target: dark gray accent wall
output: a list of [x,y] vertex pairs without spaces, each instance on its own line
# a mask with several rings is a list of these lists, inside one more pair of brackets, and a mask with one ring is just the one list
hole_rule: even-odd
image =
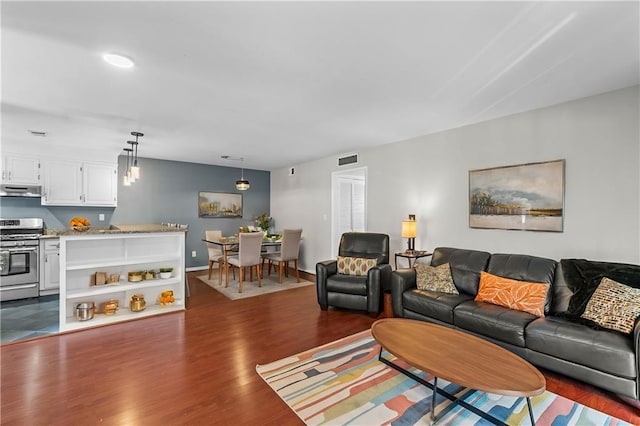
[[[118,208],[94,207],[63,207],[41,206],[40,199],[14,198],[0,197],[0,217],[5,218],[32,217],[42,217],[47,228],[67,227],[70,219],[74,216],[83,216],[88,218],[94,226],[108,226],[112,224],[161,223],[177,223],[189,225],[186,241],[186,267],[207,266],[208,257],[205,243],[201,241],[207,229],[220,229],[225,236],[237,233],[240,226],[254,225],[254,218],[264,212],[270,213],[270,172],[244,169],[244,178],[250,181],[251,187],[246,191],[237,191],[234,184],[241,176],[241,168],[205,165],[201,164],[140,158],[138,162],[141,169],[141,179],[129,187],[123,186],[123,176],[126,166],[126,156],[118,158]],[[199,218],[197,208],[199,191],[238,193],[243,194],[243,217],[235,219],[222,218],[216,219]],[[105,214],[105,222],[98,222],[99,214]],[[195,249],[197,256],[193,258],[192,253]]]
[[[270,172],[244,169],[244,177],[252,184],[248,191],[237,191],[234,184],[241,176],[241,168],[205,165],[201,164],[142,158],[138,160],[141,171],[141,178],[129,187],[123,186],[123,175],[126,168],[126,157],[120,156],[118,168],[119,172],[118,205],[111,219],[112,224],[149,223],[171,223],[188,224],[189,228],[186,238],[186,267],[204,266],[208,264],[208,256],[206,246],[202,239],[207,229],[220,229],[225,236],[237,233],[240,226],[253,225],[255,217],[264,212],[270,213]],[[198,191],[241,193],[243,197],[243,217],[235,219],[223,218],[198,218]],[[195,249],[197,256],[193,258],[192,253]]]

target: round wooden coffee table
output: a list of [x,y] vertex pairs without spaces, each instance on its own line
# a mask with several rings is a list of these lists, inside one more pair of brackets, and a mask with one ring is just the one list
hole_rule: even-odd
[[[381,346],[379,360],[414,379],[433,390],[431,414],[433,423],[457,404],[496,424],[504,423],[464,401],[469,392],[461,397],[457,397],[437,387],[438,377],[470,389],[508,396],[526,397],[531,423],[535,424],[531,406],[530,397],[545,392],[546,382],[544,376],[532,365],[524,359],[501,347],[477,337],[451,328],[415,320],[395,318],[377,320],[370,329],[374,338]],[[382,356],[382,348],[416,368],[434,375],[434,383],[432,384],[393,363]],[[435,411],[436,393],[440,394],[453,402],[436,416]]]

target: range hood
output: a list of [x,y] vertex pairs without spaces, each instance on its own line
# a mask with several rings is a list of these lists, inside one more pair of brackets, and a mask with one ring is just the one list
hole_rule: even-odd
[[22,185],[4,184],[0,184],[0,197],[41,197],[41,186],[37,185]]

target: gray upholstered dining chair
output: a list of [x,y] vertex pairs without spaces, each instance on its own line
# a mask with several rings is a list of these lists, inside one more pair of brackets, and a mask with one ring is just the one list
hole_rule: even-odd
[[296,274],[297,282],[300,282],[298,266],[298,259],[300,242],[302,229],[284,229],[282,236],[282,242],[279,252],[266,253],[262,255],[262,268],[264,271],[264,264],[265,260],[268,260],[268,273],[271,274],[271,267],[274,262],[278,262],[279,272],[279,283],[283,283],[283,275],[289,266],[289,262],[293,261]]
[[[208,256],[209,260],[208,273],[208,279],[211,280],[212,271],[214,263],[218,263],[219,280],[219,284],[222,284],[223,255],[222,250],[219,246],[211,243],[207,243]],[[205,239],[211,241],[219,240],[222,236],[222,232],[219,230],[205,230]]]
[[226,275],[226,280],[225,287],[228,287],[229,277],[229,267],[235,267],[239,268],[239,292],[243,292],[244,269],[245,267],[255,268],[259,284],[261,288],[261,249],[263,236],[263,232],[254,232],[250,233],[239,233],[238,240],[238,255],[227,256]]

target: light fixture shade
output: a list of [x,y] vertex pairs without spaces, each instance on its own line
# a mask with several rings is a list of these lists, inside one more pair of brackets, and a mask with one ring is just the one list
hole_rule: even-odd
[[125,173],[123,179],[123,185],[126,186],[131,186],[131,183],[129,177],[127,173]]
[[134,179],[140,179],[140,167],[136,165],[135,165],[131,167],[131,174]]
[[414,220],[403,220],[402,223],[402,238],[415,238],[417,234],[417,230],[416,221]]
[[134,61],[129,58],[125,56],[113,53],[106,53],[102,55],[104,60],[111,65],[121,68],[130,68],[134,66]]
[[240,180],[236,181],[236,189],[240,190],[242,191],[247,190],[250,188],[250,184],[249,181],[243,178]]

